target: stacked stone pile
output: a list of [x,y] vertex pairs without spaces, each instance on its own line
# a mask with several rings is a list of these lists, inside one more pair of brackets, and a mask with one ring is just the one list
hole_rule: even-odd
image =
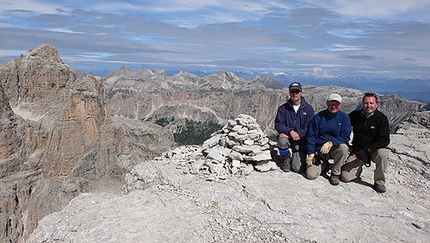
[[272,156],[277,154],[275,143],[269,139],[261,129],[255,118],[248,115],[241,114],[235,120],[228,120],[228,123],[220,130],[214,133],[211,138],[205,141],[202,146],[187,146],[179,147],[171,151],[166,152],[163,156],[178,164],[177,169],[184,169],[184,173],[199,174],[207,177],[207,180],[212,180],[225,179],[227,175],[231,174],[236,175],[248,175],[254,171],[266,172],[278,168]]

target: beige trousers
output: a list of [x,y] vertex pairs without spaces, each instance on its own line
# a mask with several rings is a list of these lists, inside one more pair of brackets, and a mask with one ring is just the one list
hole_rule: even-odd
[[[385,185],[385,172],[388,165],[388,154],[387,149],[381,148],[371,154],[371,159],[375,162],[376,166],[374,173],[374,184]],[[355,155],[350,155],[345,164],[342,166],[342,170],[341,177],[343,181],[348,182],[357,178],[361,175],[364,162],[356,158]]]
[[[333,147],[327,155],[326,158],[329,159],[334,159],[334,164],[331,170],[331,174],[334,175],[340,175],[342,166],[344,165],[348,157],[349,153],[349,147],[345,144],[341,144],[337,147]],[[307,167],[306,174],[307,178],[311,180],[315,179],[321,174],[322,170],[322,165],[313,165],[309,167]]]

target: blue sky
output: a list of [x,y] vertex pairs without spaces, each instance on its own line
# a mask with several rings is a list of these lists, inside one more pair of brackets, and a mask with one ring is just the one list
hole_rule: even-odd
[[103,1],[13,0],[0,0],[0,63],[7,62],[42,44],[51,44],[59,51],[62,59],[76,70],[85,70],[104,76],[108,71],[126,66],[134,71],[144,67],[151,69],[198,71],[246,71],[299,73],[330,77],[362,76],[370,78],[408,78],[429,79],[430,72],[430,0],[364,0],[360,1],[326,0],[285,1],[257,0],[252,1],[238,0],[211,0]]

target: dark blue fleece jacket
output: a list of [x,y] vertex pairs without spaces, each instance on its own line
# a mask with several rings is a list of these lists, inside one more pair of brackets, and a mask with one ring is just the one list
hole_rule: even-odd
[[277,113],[275,120],[275,128],[278,133],[284,133],[289,135],[292,130],[296,131],[302,139],[298,143],[303,145],[306,141],[306,137],[308,125],[314,115],[314,110],[312,106],[302,97],[300,106],[296,114],[294,110],[292,103],[290,99],[285,103],[278,108]]

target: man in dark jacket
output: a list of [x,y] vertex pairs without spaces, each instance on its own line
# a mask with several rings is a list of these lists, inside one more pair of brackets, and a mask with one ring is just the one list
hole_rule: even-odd
[[371,160],[375,162],[376,168],[374,171],[374,189],[378,192],[383,193],[386,191],[385,182],[385,172],[388,165],[388,154],[386,148],[390,144],[389,129],[389,123],[387,118],[383,113],[378,110],[378,100],[376,94],[372,93],[366,93],[362,100],[362,109],[353,111],[349,115],[352,127],[353,127],[353,139],[351,149],[352,153],[347,162],[342,168],[342,181],[350,181],[360,177],[362,170],[362,166],[366,163],[370,163]]
[[314,114],[314,108],[308,103],[307,103],[302,95],[302,88],[301,84],[297,82],[292,82],[289,87],[289,93],[290,97],[287,102],[280,106],[277,111],[277,115],[275,119],[275,128],[279,134],[278,139],[278,147],[280,155],[283,160],[281,168],[283,171],[288,172],[291,170],[295,172],[302,173],[305,171],[306,167],[305,161],[306,157],[306,137],[308,125]]

